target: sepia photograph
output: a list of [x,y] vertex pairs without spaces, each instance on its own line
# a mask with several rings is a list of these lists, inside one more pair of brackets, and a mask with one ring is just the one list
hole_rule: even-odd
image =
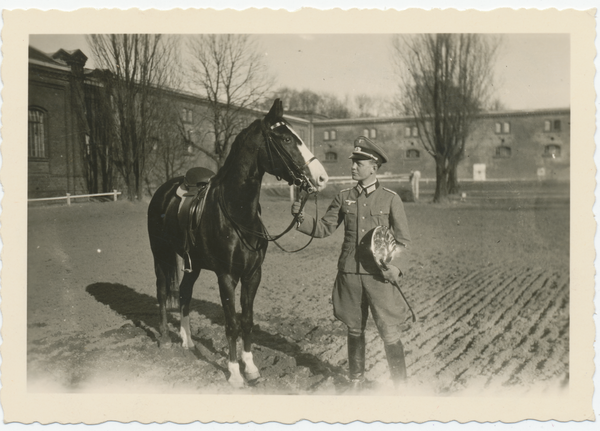
[[[592,325],[593,303],[581,313],[575,306],[593,298],[593,278],[583,280],[573,263],[574,229],[586,225],[573,216],[578,160],[593,155],[593,145],[575,139],[573,85],[574,32],[477,30],[399,31],[384,25],[382,32],[220,31],[82,31],[28,32],[26,39],[26,86],[21,103],[23,187],[26,228],[26,284],[22,286],[24,333],[23,393],[26,397],[162,395],[173,400],[184,394],[208,397],[295,397],[313,403],[371,400],[381,407],[420,398],[452,404],[467,399],[487,399],[489,404],[539,400],[568,405],[588,387],[580,372],[593,367],[593,354],[580,354],[581,338]],[[591,393],[576,416],[581,420],[591,408]],[[411,418],[410,411],[388,413],[394,418]],[[588,275],[593,256],[583,261]],[[499,417],[496,409],[481,414]]]

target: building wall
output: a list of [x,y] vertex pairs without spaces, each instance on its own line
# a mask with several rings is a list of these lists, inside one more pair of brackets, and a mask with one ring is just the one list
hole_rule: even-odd
[[[474,165],[485,165],[485,179],[551,179],[568,180],[570,173],[570,111],[563,109],[483,114],[476,120],[466,144],[465,157],[459,165],[458,175],[460,179],[474,179]],[[315,154],[322,161],[330,176],[349,176],[350,164],[348,157],[352,151],[354,139],[369,132],[369,137],[386,151],[390,159],[381,169],[382,174],[406,174],[419,169],[423,178],[435,178],[435,161],[425,150],[418,135],[415,135],[415,123],[409,118],[330,120],[317,121],[313,124],[314,130]],[[560,154],[552,154],[548,152],[550,144],[560,147]],[[328,160],[327,153],[336,154],[337,160]],[[504,122],[510,124],[508,133],[503,133]],[[547,120],[553,126],[548,130],[543,129]],[[554,130],[555,121],[560,121],[560,130]],[[500,124],[501,133],[496,133],[496,123]],[[325,132],[328,132],[329,139],[325,139]],[[332,131],[335,131],[335,139],[332,139]],[[420,157],[408,157],[417,153]],[[506,148],[511,150],[508,156]],[[505,147],[504,151],[498,147]],[[375,137],[371,134],[375,131]]]
[[63,73],[45,70],[36,66],[30,66],[29,74],[28,99],[29,108],[35,108],[41,110],[45,115],[44,127],[46,150],[46,158],[28,158],[28,194],[30,198],[37,197],[64,196],[67,192],[74,194],[85,190],[84,182],[81,172],[81,167],[78,140],[81,135],[77,128],[77,121],[73,117],[71,88],[67,72]]

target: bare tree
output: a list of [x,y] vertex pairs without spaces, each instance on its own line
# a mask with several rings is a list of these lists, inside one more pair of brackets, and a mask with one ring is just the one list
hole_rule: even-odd
[[141,199],[143,194],[143,183],[148,155],[152,149],[152,144],[167,120],[164,100],[169,97],[167,89],[177,88],[178,57],[176,37],[157,34],[88,35],[88,40],[98,68],[104,69],[104,83],[107,94],[104,102],[109,104],[113,117],[110,122],[110,130],[114,144],[111,155],[111,162],[122,178],[127,190],[127,196],[129,200]]
[[197,114],[202,116],[201,120],[209,124],[214,141],[212,148],[208,149],[203,145],[195,145],[194,147],[212,159],[221,167],[238,132],[248,124],[249,109],[258,107],[259,103],[271,86],[271,79],[268,77],[264,63],[251,36],[240,34],[209,34],[190,36],[187,46],[190,56],[190,80],[193,84],[193,90],[200,92],[206,99],[207,109]]
[[436,160],[436,189],[433,202],[445,202],[449,194],[458,192],[457,171],[458,164],[464,157],[466,140],[470,132],[474,118],[486,104],[491,94],[493,75],[493,66],[500,41],[497,37],[475,34],[421,34],[423,35],[397,36],[393,37],[393,49],[397,72],[400,78],[400,94],[399,102],[404,112],[414,117],[421,141],[426,151]]

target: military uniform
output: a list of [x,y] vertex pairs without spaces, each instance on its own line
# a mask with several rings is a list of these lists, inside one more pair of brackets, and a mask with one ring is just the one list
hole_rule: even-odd
[[[363,385],[365,366],[365,329],[370,309],[384,345],[392,379],[397,386],[406,380],[406,371],[403,346],[400,339],[402,324],[409,318],[408,307],[397,287],[385,280],[381,270],[374,260],[371,248],[371,240],[374,228],[381,225],[390,227],[401,250],[388,265],[399,269],[399,275],[405,274],[407,269],[407,248],[410,242],[410,235],[402,201],[396,193],[383,187],[376,181],[372,184],[363,185],[359,182],[355,187],[342,190],[333,200],[324,216],[319,220],[309,217],[303,219],[297,230],[302,232],[320,238],[331,235],[343,221],[345,233],[338,264],[338,272],[332,294],[334,315],[348,326],[348,351],[349,377],[352,389],[359,390]],[[378,167],[389,159],[383,150],[367,138],[361,136],[355,140],[355,146],[350,159],[373,160]],[[362,179],[373,178],[372,173]],[[367,165],[360,165],[362,170]]]
[[[398,328],[408,317],[408,309],[396,287],[384,280],[381,271],[374,261],[371,249],[371,236],[374,228],[380,225],[390,227],[398,244],[404,247],[399,255],[389,263],[399,268],[402,274],[406,273],[407,265],[407,247],[410,241],[408,226],[401,199],[398,194],[376,183],[365,189],[359,184],[355,187],[343,190],[335,197],[324,216],[316,222],[313,218],[306,218],[297,229],[304,233],[311,234],[315,228],[314,236],[320,238],[329,236],[344,222],[345,233],[340,256],[338,262],[338,274],[333,293],[334,315],[352,329],[363,329],[366,322],[365,305],[370,305],[373,317],[384,340],[391,343],[397,341],[400,335]],[[365,302],[363,298],[363,290],[367,297]]]

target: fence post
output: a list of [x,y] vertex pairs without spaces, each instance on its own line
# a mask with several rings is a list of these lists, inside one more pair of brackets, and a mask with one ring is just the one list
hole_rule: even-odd
[[114,188],[113,193],[114,201],[117,201],[117,190],[115,189]]
[[70,193],[66,193],[67,199],[67,205],[69,206],[71,205],[71,201],[70,197],[71,195]]

